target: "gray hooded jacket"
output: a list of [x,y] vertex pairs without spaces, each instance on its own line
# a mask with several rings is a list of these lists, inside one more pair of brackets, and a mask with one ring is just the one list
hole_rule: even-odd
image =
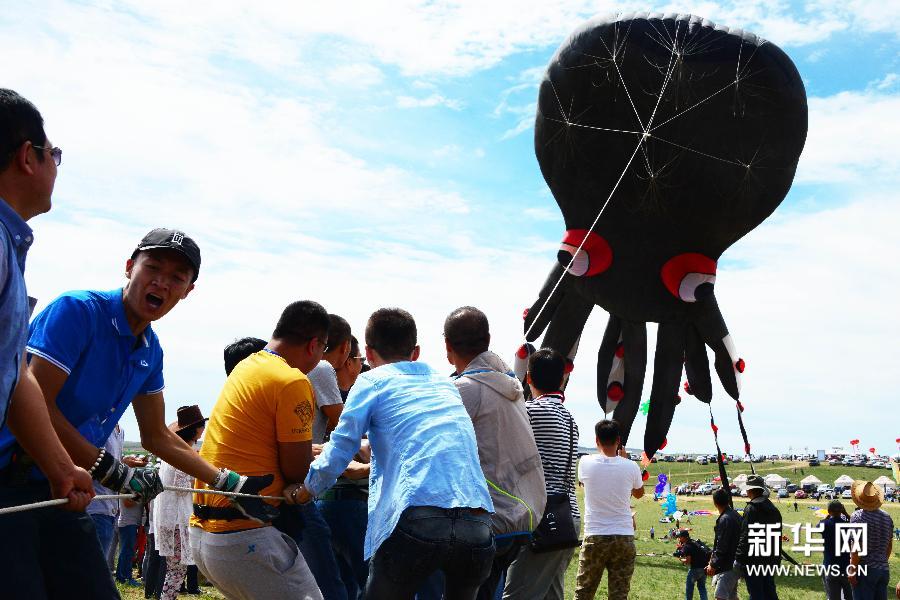
[[476,436],[480,461],[494,505],[493,527],[495,535],[529,534],[536,528],[542,518],[546,502],[546,490],[540,455],[537,448],[524,403],[522,386],[501,358],[492,352],[488,351],[476,356],[455,381],[465,407],[472,420]]

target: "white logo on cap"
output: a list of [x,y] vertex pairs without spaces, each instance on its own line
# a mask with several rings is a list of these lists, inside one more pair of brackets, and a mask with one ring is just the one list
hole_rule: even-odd
[[183,240],[185,235],[179,232],[175,232],[172,237],[172,238],[171,242],[175,244],[182,245]]

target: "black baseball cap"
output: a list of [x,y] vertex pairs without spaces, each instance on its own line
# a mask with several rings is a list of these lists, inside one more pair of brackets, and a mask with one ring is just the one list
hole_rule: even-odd
[[141,251],[156,249],[171,249],[179,252],[185,256],[194,268],[193,282],[198,278],[201,261],[200,249],[193,239],[180,230],[161,228],[155,228],[145,235],[132,254],[132,260]]

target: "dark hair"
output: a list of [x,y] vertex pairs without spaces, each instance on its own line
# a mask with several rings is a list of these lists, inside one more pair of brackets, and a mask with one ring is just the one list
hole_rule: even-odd
[[251,337],[247,337],[236,340],[224,348],[224,363],[226,375],[230,375],[233,369],[243,360],[249,356],[261,350],[266,346],[267,342],[259,338]]
[[325,351],[330,352],[338,347],[351,337],[351,329],[349,323],[343,318],[334,314],[329,314],[329,324],[327,345]]
[[465,306],[455,309],[446,319],[444,325],[444,335],[451,348],[460,355],[467,358],[472,358],[488,350],[490,341],[489,323],[485,314],[477,308],[469,306]]
[[550,348],[543,348],[530,355],[528,363],[528,372],[531,378],[531,384],[538,390],[545,392],[550,392],[559,390],[565,372],[565,358],[557,351]]
[[355,357],[360,356],[360,352],[358,340],[355,336],[351,335],[350,338],[351,341],[350,346],[350,357]]
[[849,516],[843,504],[839,500],[835,499],[830,501],[827,507],[827,513],[835,513],[844,516],[849,520]]
[[601,445],[606,446],[612,445],[619,439],[621,434],[619,425],[617,421],[608,419],[604,419],[597,422],[595,426],[595,434]]
[[188,443],[192,442],[196,436],[198,430],[205,427],[206,423],[201,421],[200,423],[196,423],[185,429],[184,430],[176,431],[176,435],[177,435],[183,440]]
[[385,360],[407,360],[415,348],[417,341],[417,331],[414,319],[410,313],[400,308],[381,308],[372,313],[368,321],[365,332],[365,339],[367,346],[375,351]]
[[718,506],[726,507],[731,505],[731,492],[724,487],[720,487],[713,492],[712,497],[714,504]]
[[[35,106],[29,101],[14,91],[9,89],[0,88],[0,172],[4,171],[10,164],[15,153],[24,142],[31,141],[33,145],[45,146],[47,139],[43,126],[43,118]],[[43,152],[36,152],[37,160],[42,163],[45,157]]]
[[293,344],[301,345],[314,338],[319,338],[324,341],[327,339],[330,323],[329,315],[323,306],[313,301],[304,300],[292,303],[285,308],[280,317],[271,337]]

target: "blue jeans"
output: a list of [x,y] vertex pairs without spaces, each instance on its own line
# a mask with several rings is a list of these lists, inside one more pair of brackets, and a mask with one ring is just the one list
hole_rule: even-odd
[[888,568],[869,566],[865,576],[858,576],[857,580],[857,584],[853,589],[853,600],[886,600],[887,596],[887,587],[889,584],[890,573]]
[[298,546],[325,600],[347,600],[347,591],[341,576],[332,546],[331,531],[314,502],[293,507],[299,514],[303,522],[302,529],[299,536],[291,534]]
[[699,594],[700,600],[707,600],[706,579],[706,575],[705,568],[702,567],[698,568],[689,568],[686,579],[686,587],[685,594],[686,600],[693,600],[694,585],[696,584]]
[[749,600],[778,600],[777,592],[774,580],[774,576],[770,575],[757,575],[751,576],[747,575],[744,577],[749,596]]
[[89,514],[94,523],[97,537],[104,557],[108,555],[113,538],[113,533],[116,526],[115,524],[116,518],[110,515],[100,514]]
[[116,571],[116,579],[120,582],[126,582],[132,579],[132,564],[134,557],[138,525],[127,525],[129,526],[119,527],[119,537],[120,549]]
[[364,544],[367,525],[367,501],[360,499],[333,499],[316,501],[320,513],[331,530],[331,543],[349,600],[355,600],[363,596],[368,575],[368,563],[364,558]]
[[366,590],[366,600],[411,600],[424,581],[439,568],[445,575],[444,600],[474,600],[481,584],[489,576],[495,551],[490,514],[481,509],[458,508],[448,509],[426,506],[414,506],[404,510],[393,532],[379,547],[370,561],[370,572]]

